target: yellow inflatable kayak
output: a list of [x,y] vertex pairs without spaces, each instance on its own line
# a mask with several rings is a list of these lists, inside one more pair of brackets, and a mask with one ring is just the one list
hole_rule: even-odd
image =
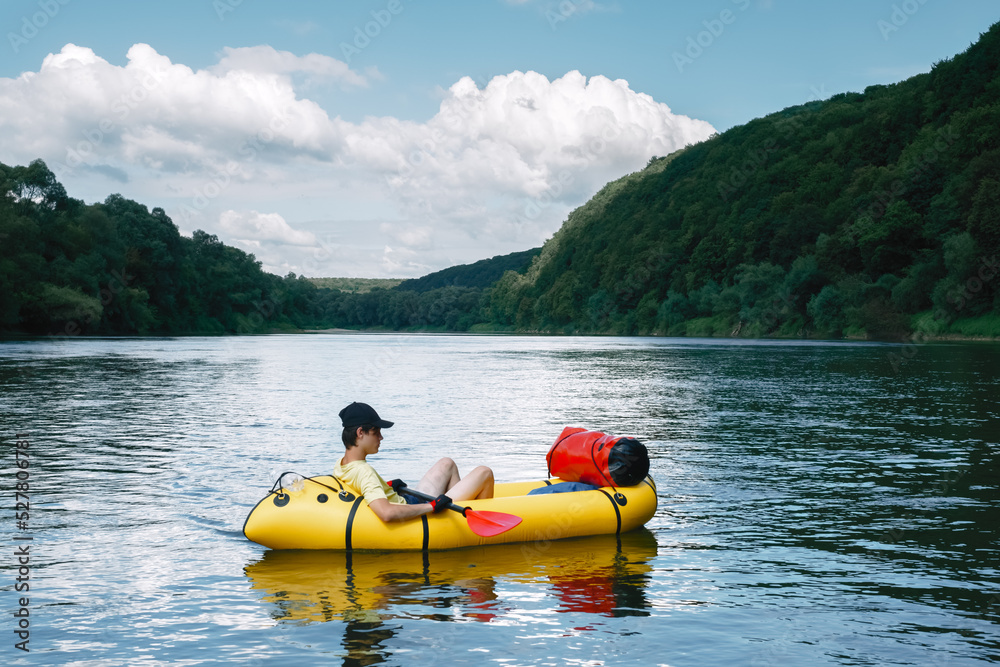
[[460,512],[446,511],[403,522],[384,523],[371,511],[358,491],[330,476],[316,476],[283,487],[281,478],[273,490],[252,509],[242,530],[248,539],[273,549],[441,550],[489,544],[516,542],[547,543],[552,540],[582,536],[623,533],[644,525],[654,515],[657,505],[655,485],[650,477],[631,487],[605,487],[594,490],[534,495],[527,495],[531,490],[563,481],[556,479],[496,485],[493,499],[462,501],[462,505],[473,511],[506,513],[523,519],[516,527],[491,537],[482,537],[471,530],[465,517]]

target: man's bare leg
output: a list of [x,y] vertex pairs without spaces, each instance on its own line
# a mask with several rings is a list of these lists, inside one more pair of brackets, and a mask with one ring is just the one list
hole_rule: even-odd
[[491,468],[480,466],[474,469],[463,479],[459,474],[458,467],[451,458],[442,458],[427,472],[416,486],[417,489],[427,494],[436,496],[445,493],[454,500],[460,500],[492,498],[494,491],[494,478]]

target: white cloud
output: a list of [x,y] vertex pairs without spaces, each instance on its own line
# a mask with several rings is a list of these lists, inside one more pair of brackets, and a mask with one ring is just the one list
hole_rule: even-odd
[[289,272],[302,273],[304,262],[316,267],[318,260],[328,260],[333,258],[331,252],[314,233],[294,228],[278,213],[262,213],[255,210],[229,210],[221,212],[218,222],[218,232],[224,241],[254,255],[262,264],[263,269],[278,275],[284,275]]
[[283,19],[277,24],[297,35],[305,35],[316,32],[321,29],[321,25],[315,21],[309,20],[303,20],[299,21],[288,19]]
[[[360,73],[323,54],[296,55],[264,46],[226,49],[215,66],[199,71],[174,62],[143,43],[129,49],[125,66],[113,65],[87,48],[70,44],[45,58],[38,71],[0,80],[0,162],[22,164],[43,157],[75,197],[81,189],[105,195],[116,191],[152,206],[163,206],[186,232],[199,227],[269,253],[268,265],[311,275],[411,275],[539,245],[560,226],[570,208],[580,205],[606,182],[643,166],[651,155],[664,155],[709,136],[715,130],[708,123],[672,113],[668,106],[630,88],[626,81],[571,72],[554,80],[529,70],[495,77],[482,88],[466,77],[442,91],[439,112],[423,123],[385,115],[353,123],[332,116],[304,94],[303,83],[328,82],[349,90],[381,80],[376,72]],[[322,248],[337,248],[315,261],[317,238]]]
[[380,226],[380,231],[385,234],[396,243],[413,250],[428,250],[432,248],[433,229],[429,226],[417,226],[394,223],[382,223]]
[[386,151],[370,149],[373,144],[392,145],[396,169],[390,176],[390,184],[405,197],[413,197],[432,189],[473,196],[483,192],[506,192],[516,196],[537,197],[554,189],[565,171],[574,181],[558,199],[569,201],[613,176],[638,167],[653,154],[663,155],[707,137],[714,130],[708,123],[673,114],[667,106],[630,89],[624,80],[613,81],[601,76],[587,78],[575,71],[553,81],[535,72],[518,72],[496,77],[481,91],[470,78],[463,78],[446,92],[439,113],[423,126],[371,121],[357,128],[348,139],[349,149],[358,161],[369,158],[373,168],[384,168]]
[[444,219],[458,227],[447,231],[477,238],[509,241],[503,247],[538,245],[557,228],[571,207],[582,203],[607,182],[644,166],[651,155],[664,155],[708,137],[714,130],[708,123],[673,114],[666,105],[631,90],[626,82],[572,72],[553,81],[535,72],[518,72],[496,77],[482,89],[465,77],[445,92],[439,112],[425,124],[404,123],[392,118],[372,119],[344,134],[348,155],[387,181],[390,192],[411,219],[434,220],[438,228]]
[[246,211],[227,210],[221,214],[219,222],[221,229],[235,239],[246,242],[266,242],[292,246],[317,247],[319,242],[313,233],[301,231],[292,228],[279,213],[260,213],[254,210]]
[[223,74],[233,71],[242,71],[259,74],[272,74],[283,75],[299,73],[306,74],[318,80],[338,81],[347,86],[359,86],[366,87],[368,83],[365,77],[352,70],[346,63],[331,57],[314,53],[299,57],[287,51],[279,51],[268,45],[236,48],[227,47],[223,49],[224,55],[216,66],[209,69],[212,73]]
[[266,137],[275,156],[286,153],[334,158],[342,144],[335,125],[317,104],[297,98],[289,78],[275,73],[230,69],[215,73],[174,64],[145,43],[130,47],[125,67],[112,65],[87,48],[68,44],[59,53],[46,56],[38,73],[28,72],[15,79],[0,79],[0,155],[22,161],[43,157],[62,179],[73,174],[80,166],[144,167],[167,174],[192,169],[218,169],[234,159],[245,159],[247,140]]

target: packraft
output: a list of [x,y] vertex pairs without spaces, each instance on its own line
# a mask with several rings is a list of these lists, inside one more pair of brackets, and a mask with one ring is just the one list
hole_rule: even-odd
[[283,482],[286,473],[248,515],[242,531],[248,539],[273,549],[441,550],[479,545],[517,542],[546,543],[551,540],[605,534],[619,535],[642,526],[653,516],[657,506],[656,490],[652,478],[646,477],[638,485],[547,495],[528,495],[533,489],[561,482],[557,479],[496,484],[494,498],[462,501],[462,505],[475,512],[501,512],[523,519],[517,526],[491,537],[484,537],[473,532],[467,519],[460,512],[446,511],[405,521],[385,523],[376,516],[358,490],[332,476],[300,477],[293,485]]
[[[643,525],[653,516],[657,506],[656,486],[649,476],[649,458],[645,447],[638,440],[575,428],[566,428],[546,455],[551,478],[536,481],[495,484],[493,498],[463,501],[446,511],[404,521],[385,523],[373,512],[359,490],[333,476],[304,477],[285,472],[247,517],[243,529],[246,538],[273,549],[439,550],[511,542],[546,542],[559,539],[606,534],[620,535]],[[491,532],[477,529],[479,515],[485,524],[488,515],[500,513],[514,520]],[[552,486],[569,493],[536,494]],[[586,490],[576,490],[583,485],[564,482],[581,482],[592,486]]]

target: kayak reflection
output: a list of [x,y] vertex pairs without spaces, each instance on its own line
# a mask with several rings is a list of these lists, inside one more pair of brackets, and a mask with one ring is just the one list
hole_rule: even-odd
[[505,544],[435,552],[376,552],[299,550],[272,550],[244,568],[253,588],[264,592],[264,600],[274,606],[270,614],[279,621],[319,622],[343,620],[359,623],[377,623],[397,617],[490,622],[511,611],[497,591],[497,583],[546,584],[552,607],[556,612],[581,612],[606,616],[648,615],[646,589],[657,548],[655,536],[645,528],[618,536],[608,535],[537,543]]

